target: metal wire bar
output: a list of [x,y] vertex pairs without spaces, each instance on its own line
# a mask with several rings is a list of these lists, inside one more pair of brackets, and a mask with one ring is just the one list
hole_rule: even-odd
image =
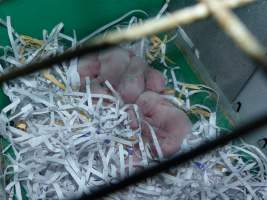
[[247,28],[231,10],[224,5],[221,1],[215,0],[199,0],[202,2],[206,4],[210,10],[210,11],[215,19],[225,32],[235,43],[241,50],[254,60],[262,64],[262,66],[266,67],[267,66],[267,62],[266,51],[264,48]]
[[242,137],[267,125],[267,113],[265,115],[254,120],[236,129],[231,133],[226,133],[214,140],[205,144],[199,146],[188,152],[180,154],[169,160],[163,162],[155,166],[153,166],[143,170],[140,172],[128,177],[121,181],[112,185],[104,186],[95,191],[88,195],[85,195],[79,199],[84,200],[88,199],[92,200],[104,197],[121,190],[129,186],[146,179],[147,178],[152,177],[171,168],[179,165],[199,156],[209,152],[224,145],[237,138]]
[[[20,68],[7,73],[0,76],[0,84],[2,83],[20,76],[23,76],[44,69],[53,67],[53,65],[73,58],[97,51],[102,51],[113,46],[123,42],[127,42],[134,41],[143,37],[155,34],[163,31],[167,31],[177,27],[178,25],[182,25],[191,23],[198,20],[208,17],[210,13],[208,7],[203,3],[196,4],[197,5],[182,9],[175,12],[167,16],[162,17],[159,19],[151,19],[142,24],[137,25],[129,29],[124,29],[120,32],[115,31],[110,33],[104,38],[100,36],[91,41],[87,44],[78,47],[74,49],[71,49],[60,55],[55,56],[36,63],[32,63]],[[235,8],[252,2],[255,0],[223,0],[222,2],[224,6],[231,8]]]
[[[103,197],[120,190],[130,185],[134,184],[143,180],[146,178],[151,177],[172,167],[176,166],[192,159],[200,155],[202,155],[221,146],[226,144],[234,139],[245,135],[250,133],[254,130],[266,125],[267,119],[267,114],[265,116],[259,119],[249,123],[242,127],[241,127],[230,134],[224,135],[207,144],[204,144],[194,149],[189,152],[179,155],[174,158],[162,163],[158,165],[147,169],[137,174],[127,178],[122,181],[118,183],[113,185],[107,186],[96,191],[89,195],[83,197],[80,199],[95,199]],[[264,48],[242,23],[239,19],[220,2],[216,0],[200,0],[207,4],[211,12],[225,31],[234,41],[249,57],[258,62],[266,69],[267,64],[265,52]],[[133,37],[130,34],[129,38]]]
[[[108,43],[115,44],[123,42],[127,42],[139,39],[146,36],[155,34],[155,33],[167,31],[180,26],[191,23],[197,20],[204,19],[210,15],[210,11],[205,3],[198,3],[200,4],[176,11],[171,14],[165,16],[158,19],[151,19],[146,21],[142,24],[134,26],[130,30],[124,29],[118,35],[117,32],[112,32],[108,34],[104,38],[100,36],[94,42],[95,44],[104,42]],[[227,8],[234,8],[246,4],[253,2],[253,0],[224,0],[220,3]]]
[[115,46],[116,45],[114,45],[103,43],[100,44],[90,45],[76,47],[75,49],[70,49],[63,53],[49,58],[44,59],[41,61],[28,64],[23,67],[15,69],[0,76],[0,84],[7,81],[14,79],[18,77],[27,75],[44,69],[51,68],[56,64],[65,61],[73,59],[73,58],[82,56],[88,54],[106,50]]
[[[153,19],[149,20],[142,25],[138,25],[127,31],[123,30],[120,34],[114,33],[108,34],[105,38],[99,37],[85,46],[80,46],[75,49],[72,49],[62,54],[44,60],[40,62],[27,65],[24,68],[18,69],[3,75],[0,78],[0,83],[43,69],[51,67],[57,63],[90,53],[103,50],[122,42],[133,41],[145,36],[152,35],[163,31],[167,31],[180,25],[187,24],[206,17],[212,12],[212,13],[230,36],[236,41],[240,48],[246,52],[249,56],[263,64],[265,68],[267,64],[263,55],[264,50],[242,25],[226,8],[230,7],[232,8],[254,1],[252,0],[237,0],[223,1],[218,5],[211,3],[212,0],[203,0],[203,2],[207,3],[207,6],[203,3],[177,11],[170,15],[157,20]],[[266,125],[267,119],[267,113],[266,115],[243,126],[237,129],[230,134],[226,134],[206,144],[201,145],[188,152],[179,155],[169,160],[163,162],[158,165],[148,168],[137,174],[128,177],[118,183],[102,187],[90,194],[82,197],[81,199],[91,199],[89,200],[100,198],[120,190],[128,186],[136,183],[153,176],[170,168],[176,166],[224,145],[235,139],[250,133]],[[226,18],[230,16],[231,22],[223,24],[221,20],[226,16]],[[243,40],[237,38],[238,34],[234,31],[241,31]],[[214,10],[220,9],[220,5],[223,5],[225,9],[220,13]],[[238,25],[239,29],[235,30],[230,27]],[[249,40],[242,44],[244,38]],[[248,48],[252,45],[252,49]]]

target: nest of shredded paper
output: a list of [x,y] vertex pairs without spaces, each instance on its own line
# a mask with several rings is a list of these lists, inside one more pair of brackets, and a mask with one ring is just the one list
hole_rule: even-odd
[[[134,131],[129,126],[130,121],[127,111],[132,109],[139,120],[138,105],[121,105],[112,86],[106,81],[106,87],[115,95],[95,94],[90,92],[90,79],[86,80],[86,92],[77,91],[74,86],[78,80],[72,75],[77,73],[77,59],[55,65],[53,69],[43,71],[5,83],[2,89],[12,102],[1,111],[1,135],[11,143],[2,150],[2,155],[9,159],[3,175],[6,184],[5,191],[10,198],[15,195],[17,199],[22,199],[22,187],[26,190],[29,199],[63,199],[67,197],[76,197],[83,193],[87,193],[101,185],[117,181],[143,167],[148,166],[155,162],[149,153],[142,139],[140,127]],[[215,151],[210,154],[189,162],[178,168],[174,168],[153,178],[107,197],[111,199],[267,199],[266,181],[267,159],[256,147],[244,144],[237,146],[229,145]],[[182,150],[186,151],[202,142],[215,138],[219,133],[221,128],[217,126],[216,117],[216,112],[206,105],[192,104],[190,97],[198,93],[217,94],[214,90],[204,85],[197,85],[180,82],[174,72],[180,68],[166,56],[167,45],[176,37],[160,37],[145,38],[133,44],[123,46],[151,62],[158,60],[162,65],[165,75],[170,74],[169,82],[171,94],[164,97],[185,111],[195,113],[200,117],[193,124],[193,132],[183,141]],[[15,32],[8,17],[6,22],[1,19],[1,23],[7,27],[11,46],[4,49],[2,72],[23,66],[25,64],[62,52],[78,43],[75,34],[71,37],[62,33],[63,23],[57,25],[49,34],[43,30],[43,40],[34,39],[28,36],[22,36]],[[134,15],[127,24],[117,24],[125,18],[139,11],[132,11],[121,18],[98,30],[85,39],[89,39],[99,33],[114,27],[119,30],[122,26],[130,26],[143,21]],[[137,155],[133,147],[137,143],[141,154]],[[167,3],[159,13],[158,18],[166,9]],[[140,157],[138,163],[134,160],[134,156]]]

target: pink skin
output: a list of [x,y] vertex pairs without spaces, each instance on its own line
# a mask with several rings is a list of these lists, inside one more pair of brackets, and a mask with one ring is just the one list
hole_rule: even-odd
[[[107,87],[100,86],[102,85],[100,84],[96,79],[92,81],[90,85],[91,93],[96,94],[109,94]],[[106,105],[110,103],[112,103],[108,100],[104,100],[103,104]],[[93,102],[95,105],[98,101],[98,99],[94,99],[93,97]]]
[[128,110],[127,110],[129,121],[130,119],[130,128],[134,130],[135,130],[140,127],[139,126],[139,125],[136,114],[133,108]]
[[[107,94],[108,90],[100,85],[101,81],[108,80],[120,94],[125,103],[136,103],[140,109],[140,114],[143,119],[153,126],[158,138],[164,157],[168,157],[171,156],[178,151],[185,135],[190,131],[191,127],[189,120],[184,112],[176,108],[172,104],[165,100],[158,93],[163,92],[165,85],[164,76],[157,70],[148,67],[145,61],[141,58],[135,56],[129,51],[117,48],[102,54],[97,57],[96,55],[86,57],[87,62],[81,61],[79,67],[79,71],[83,85],[85,76],[89,76],[93,79],[98,78],[92,81],[91,89],[93,93],[103,94]],[[150,143],[153,156],[157,155],[149,129],[145,123],[142,123],[143,141]],[[138,129],[138,124],[134,112],[129,109],[128,113],[131,120],[130,127],[133,129]],[[145,89],[150,91],[143,92]],[[135,147],[134,149],[139,149]]]
[[125,104],[131,104],[135,102],[138,97],[144,90],[145,83],[144,82],[144,76],[141,74],[135,77],[123,78],[118,88],[118,92],[119,92]]
[[83,57],[79,60],[78,71],[78,72],[80,76],[81,84],[82,88],[84,88],[85,83],[85,79],[88,75],[91,79],[94,79],[98,77],[100,72],[100,63],[96,54],[92,54],[94,55],[90,55]]
[[[136,103],[141,109],[143,114],[148,117],[152,115],[153,113],[154,108],[159,104],[161,103],[165,103],[164,99],[158,94],[154,92],[150,91],[145,91],[147,92],[142,93],[137,100]],[[167,101],[166,103],[168,103]]]
[[129,64],[125,73],[124,73],[118,88],[118,91],[120,94],[125,103],[134,103],[140,94],[144,91],[145,87],[144,76],[144,72],[147,66],[143,59],[139,57],[133,56],[131,59]]
[[165,85],[165,78],[161,72],[157,70],[150,67],[149,67],[146,72],[145,74],[146,84],[146,90],[150,90],[155,92],[162,93],[164,91]]
[[108,94],[108,90],[107,88],[100,85],[100,82],[99,84],[96,80],[92,82],[91,85],[91,92],[95,94]]
[[130,59],[131,58],[135,56],[135,53],[131,50],[127,50],[129,54]]
[[[143,84],[141,72],[143,72],[146,68],[145,75],[145,89],[157,92],[161,92],[164,90],[165,82],[165,78],[158,70],[148,67],[144,60],[141,58],[134,56],[133,52],[124,50],[119,48],[117,48],[102,54],[98,55],[91,55],[81,58],[79,64],[78,71],[80,75],[81,82],[82,88],[85,83],[85,77],[88,76],[92,79],[98,78],[100,82],[107,80],[116,88],[122,80],[121,89],[122,94],[126,99],[126,103],[133,103],[136,99],[136,95],[140,95],[143,90]],[[128,97],[126,90],[130,91],[128,90],[133,91],[129,98]],[[138,72],[141,74],[137,77]],[[117,73],[113,73],[114,70]]]
[[[184,112],[178,109],[174,106],[162,98],[159,94],[152,92],[144,92],[138,99],[136,103],[141,108],[144,120],[148,122],[154,129],[157,135],[160,146],[164,157],[169,157],[178,151],[184,138],[186,134],[190,132],[191,128],[190,122],[188,118]],[[156,152],[150,132],[147,126],[143,122],[142,128],[144,136],[144,140],[152,144],[152,151],[153,155],[156,155]]]
[[129,52],[120,48],[116,48],[99,55],[99,60],[101,64],[100,72],[100,76],[102,81],[108,80],[116,90],[120,82],[121,78],[125,71],[130,61]]

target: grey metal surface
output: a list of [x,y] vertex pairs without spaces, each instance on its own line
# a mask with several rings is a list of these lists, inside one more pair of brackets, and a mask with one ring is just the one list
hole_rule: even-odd
[[[241,124],[246,122],[267,112],[267,80],[263,73],[259,70],[256,71],[256,72],[248,82],[242,91],[237,98],[236,101],[241,103],[241,106],[239,114],[240,118],[240,122]],[[263,138],[267,138],[267,128],[265,127],[251,134],[244,138],[246,142],[250,143],[260,148],[267,154],[267,146],[264,147],[264,142]],[[259,143],[259,140],[263,140],[261,141]]]
[[[218,26],[216,22],[212,19],[208,19],[183,27],[185,31],[194,44],[195,48],[199,49],[200,55],[200,60],[198,61],[189,47],[182,43],[178,44],[184,48],[184,53],[188,54],[193,59],[195,64],[203,62],[205,74],[207,72],[222,92],[234,106],[237,102],[241,103],[240,111],[234,115],[231,111],[231,106],[228,106],[228,110],[232,113],[237,122],[241,124],[258,116],[267,111],[267,79],[263,74],[233,43]],[[253,4],[237,10],[235,12],[265,47],[267,47],[267,0],[259,0]],[[267,128],[263,128],[244,138],[245,141],[262,149],[267,155]],[[198,2],[191,0],[178,0],[172,2],[170,11],[171,10],[179,8],[193,4]]]
[[217,94],[219,97],[218,105],[219,105],[221,111],[225,114],[232,124],[236,124],[238,118],[237,114],[233,109],[232,105],[229,101],[225,96],[223,92],[213,80],[211,79],[210,74],[206,69],[205,67],[197,57],[193,48],[192,50],[186,41],[185,41],[179,32],[175,41],[175,42],[177,46],[183,54],[190,65],[192,70],[194,71],[200,80],[201,80],[207,85],[216,90]]
[[[212,19],[208,19],[183,27],[186,32],[192,40],[195,46],[200,51],[200,59],[213,79],[223,91],[227,98],[231,101],[235,99],[242,89],[244,85],[254,71],[256,66],[239,50],[218,26],[216,22]],[[235,12],[255,35],[266,47],[267,45],[267,0],[259,0],[255,3],[237,10]],[[188,5],[196,3],[196,1],[188,0],[179,1],[177,0],[171,2],[170,11]]]

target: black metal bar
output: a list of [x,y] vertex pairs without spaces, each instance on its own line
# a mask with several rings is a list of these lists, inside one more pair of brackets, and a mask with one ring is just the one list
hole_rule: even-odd
[[228,143],[233,140],[238,138],[249,134],[254,131],[267,125],[267,113],[263,116],[258,118],[253,120],[253,121],[241,126],[231,133],[226,133],[214,140],[205,144],[199,146],[188,152],[180,154],[169,160],[165,161],[155,166],[147,168],[140,172],[128,177],[121,181],[117,183],[101,187],[90,194],[82,196],[79,200],[92,200],[104,197],[123,189],[129,186],[137,183],[147,178],[152,177],[175,166],[177,166],[197,157],[203,154],[207,153]]
[[[158,165],[150,167],[134,175],[132,175],[117,183],[101,187],[90,194],[84,196],[80,198],[81,200],[90,199],[91,200],[99,198],[104,197],[110,194],[123,189],[129,186],[146,179],[171,168],[172,167],[177,166],[190,160],[200,155],[204,154],[228,143],[233,140],[246,135],[266,125],[267,125],[267,113],[263,116],[236,129],[231,133],[226,133],[221,136],[213,141],[206,144],[201,145],[188,152],[180,154],[169,160],[164,161]],[[47,58],[39,62],[26,65],[22,68],[17,69],[7,73],[0,76],[0,84],[7,81],[44,69],[49,68],[58,63],[77,57],[87,54],[105,50],[114,46],[113,44],[98,44],[96,45],[92,45],[80,46],[74,49],[69,50],[62,54]],[[253,57],[252,60],[256,61],[261,67],[264,71],[267,75],[267,60],[256,60]]]
[[63,53],[59,55],[57,55],[47,58],[44,59],[39,62],[36,62],[28,64],[23,67],[15,69],[0,76],[0,84],[7,81],[14,79],[18,77],[33,73],[43,69],[52,68],[55,64],[70,60],[77,57],[83,56],[87,54],[98,52],[106,50],[115,46],[115,45],[111,44],[103,43],[102,44],[98,44],[90,45],[79,46],[73,49],[70,49]]

